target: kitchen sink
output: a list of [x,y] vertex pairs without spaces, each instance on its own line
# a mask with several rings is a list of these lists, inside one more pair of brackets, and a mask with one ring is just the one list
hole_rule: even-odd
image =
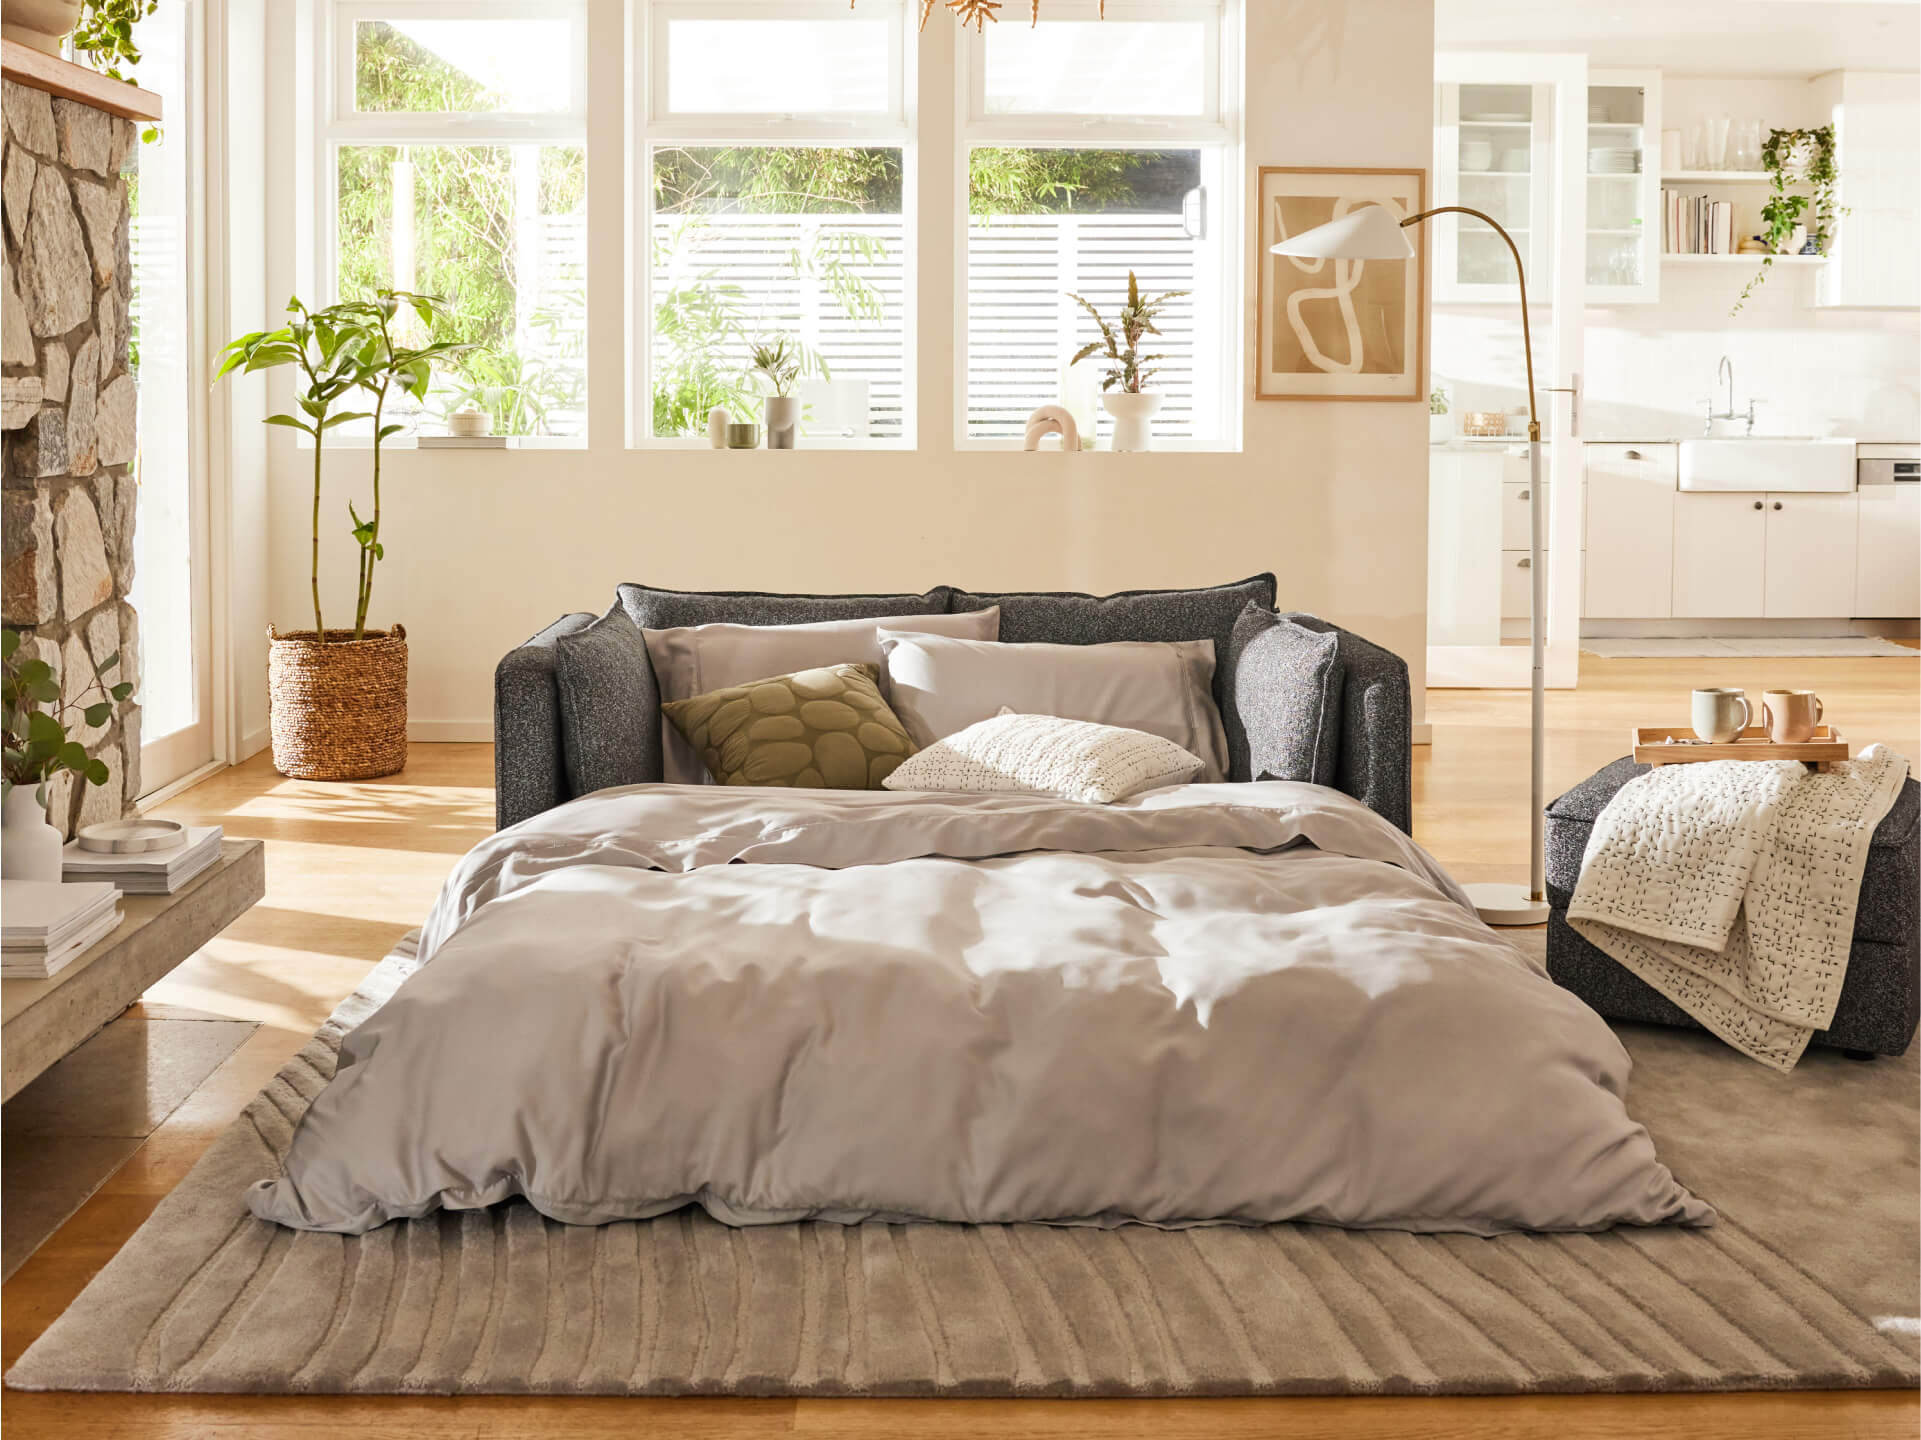
[[1684,491],[1849,492],[1856,487],[1856,441],[1848,438],[1745,437],[1684,440],[1679,445],[1679,488]]

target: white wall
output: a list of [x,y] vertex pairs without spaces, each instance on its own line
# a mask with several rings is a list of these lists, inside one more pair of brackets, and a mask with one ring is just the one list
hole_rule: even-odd
[[[391,453],[385,466],[385,562],[375,585],[374,619],[406,624],[411,648],[411,707],[417,738],[486,738],[493,666],[504,651],[564,611],[604,609],[623,578],[676,587],[915,591],[935,583],[1095,590],[1214,583],[1273,568],[1284,606],[1316,611],[1407,656],[1419,713],[1424,680],[1427,449],[1425,408],[1407,404],[1247,403],[1241,454],[1029,455],[954,451],[952,393],[954,27],[943,13],[920,36],[919,450],[914,453],[645,451],[624,448],[625,324],[620,296],[598,288],[589,327],[591,437],[585,450]],[[1249,190],[1259,164],[1426,167],[1431,153],[1432,7],[1409,0],[1249,0],[1244,167]],[[589,265],[596,278],[621,274],[624,239],[621,5],[594,0],[590,40]],[[307,624],[308,454],[272,432],[271,618],[286,627]],[[350,614],[354,549],[347,534],[346,499],[361,500],[366,454],[344,451],[328,460],[324,587],[333,615]],[[273,295],[296,288],[293,166],[280,168],[269,193]],[[1253,310],[1244,304],[1248,362],[1253,350]]]
[[[1752,273],[1746,266],[1670,266],[1663,268],[1659,304],[1591,309],[1585,313],[1584,439],[1651,439],[1700,433],[1706,396],[1725,406],[1725,389],[1715,386],[1719,359],[1726,354],[1734,364],[1736,404],[1744,412],[1749,396],[1762,398],[1757,429],[1772,433],[1850,436],[1873,442],[1921,441],[1921,369],[1916,362],[1921,312],[1817,309],[1814,269],[1777,266],[1736,317],[1728,313]],[[1451,387],[1459,409],[1520,407],[1518,318],[1511,307],[1437,306],[1434,347],[1435,376]],[[1765,129],[1825,123],[1828,118],[1818,88],[1799,76],[1713,76],[1663,75],[1663,126],[1685,131],[1700,115],[1760,120]],[[1740,234],[1757,231],[1763,188],[1711,192],[1738,198]]]

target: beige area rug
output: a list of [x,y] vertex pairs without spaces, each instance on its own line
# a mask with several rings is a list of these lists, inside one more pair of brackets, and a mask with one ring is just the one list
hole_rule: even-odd
[[1917,1381],[1917,1078],[1914,1058],[1863,1065],[1820,1051],[1783,1077],[1696,1033],[1638,1028],[1628,1038],[1637,1060],[1630,1103],[1681,1178],[1721,1208],[1719,1227],[1484,1239],[1294,1226],[1187,1230],[805,1224],[730,1230],[694,1213],[593,1228],[556,1225],[521,1204],[392,1224],[361,1238],[286,1231],[250,1217],[241,1193],[275,1171],[296,1119],[333,1070],[340,1036],[388,995],[412,962],[399,952],[373,973],[6,1377],[16,1388],[278,1392],[1122,1395],[1579,1391],[1913,1386]]

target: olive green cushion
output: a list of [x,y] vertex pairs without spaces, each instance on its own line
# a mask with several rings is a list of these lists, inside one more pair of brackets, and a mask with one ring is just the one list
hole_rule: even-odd
[[918,749],[879,692],[877,664],[850,663],[804,670],[707,692],[684,700],[663,703],[661,709],[720,784],[843,789],[879,789],[883,780]]

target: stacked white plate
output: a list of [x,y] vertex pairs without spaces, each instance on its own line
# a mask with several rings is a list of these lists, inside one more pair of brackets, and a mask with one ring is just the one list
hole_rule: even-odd
[[0,977],[32,979],[48,979],[120,924],[119,892],[112,884],[0,880]]
[[83,848],[80,840],[68,843],[63,853],[63,878],[67,881],[105,881],[127,894],[172,894],[218,859],[223,831],[220,826],[184,828],[179,839],[169,846],[130,853],[107,853]]
[[1590,149],[1588,157],[1590,174],[1633,174],[1639,171],[1639,150],[1632,147],[1609,147]]

